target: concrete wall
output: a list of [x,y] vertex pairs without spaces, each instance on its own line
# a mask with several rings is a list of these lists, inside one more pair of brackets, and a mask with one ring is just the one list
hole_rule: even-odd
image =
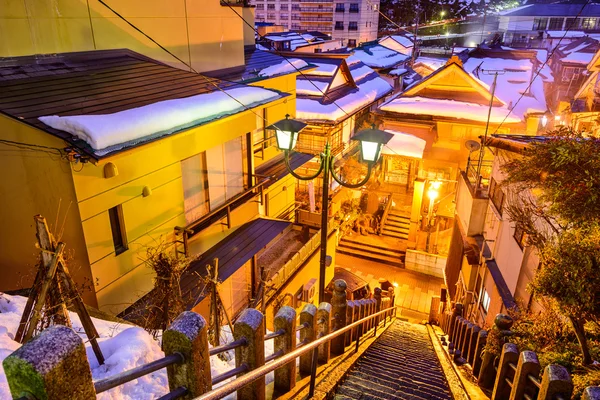
[[444,271],[446,263],[446,257],[415,250],[408,249],[406,252],[405,267],[407,270],[411,270],[423,273],[427,275],[444,278]]
[[[187,69],[187,67],[160,48],[119,18],[97,0],[22,0],[0,0],[0,57],[120,48],[127,48],[179,68]],[[244,22],[227,7],[221,6],[219,0],[129,0],[107,2],[112,8],[163,46],[200,72],[238,66],[244,63],[243,47],[245,43],[253,43],[254,37],[244,26]],[[238,11],[253,25],[252,10],[237,7]]]

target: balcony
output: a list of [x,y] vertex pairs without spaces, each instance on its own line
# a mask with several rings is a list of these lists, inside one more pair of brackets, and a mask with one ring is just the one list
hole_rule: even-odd
[[334,0],[300,0],[301,3],[316,3],[323,4],[325,3],[329,4],[333,4],[334,2]]
[[[477,189],[477,181],[483,181],[483,179],[476,178],[475,171],[470,171],[468,167],[466,171],[461,171],[458,183],[458,187],[456,197],[456,215],[459,219],[461,224],[464,228],[467,236],[482,234],[484,229],[485,219],[488,204],[487,187],[485,190]],[[486,181],[489,181],[489,173]]]
[[300,21],[311,22],[333,22],[333,18],[329,17],[300,17],[299,19]]
[[309,7],[300,7],[300,12],[307,13],[329,13],[333,12],[333,7],[325,7],[321,8]]
[[302,25],[301,26],[301,30],[319,31],[325,33],[330,32],[332,29],[332,25],[316,25],[304,24]]

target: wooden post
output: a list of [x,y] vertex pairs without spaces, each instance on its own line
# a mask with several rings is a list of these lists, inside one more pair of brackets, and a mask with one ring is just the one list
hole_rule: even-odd
[[477,342],[479,333],[481,329],[478,325],[473,325],[470,332],[469,337],[469,342],[468,351],[466,355],[467,362],[472,366],[473,366],[474,361]]
[[[245,364],[248,368],[248,372],[265,365],[264,344],[265,329],[264,320],[264,315],[256,309],[249,308],[244,310],[234,325],[234,330],[233,335],[235,340],[245,339],[247,344],[235,349],[235,356],[236,368]],[[236,391],[238,400],[264,400],[266,395],[265,390],[265,378],[264,376],[250,384]],[[244,375],[240,374],[238,377]]]
[[[314,305],[309,303],[304,306],[300,314],[300,324],[305,324],[308,326],[300,331],[300,341],[307,344],[315,340],[317,335],[317,307]],[[310,351],[300,356],[300,375],[305,376],[310,375],[311,371],[313,351]]]
[[[381,311],[383,302],[382,297],[382,289],[378,287],[374,289],[375,310],[375,312]],[[376,317],[374,323],[374,324],[378,324],[379,320],[379,317]]]
[[565,399],[570,399],[573,391],[573,384],[570,376],[565,367],[555,364],[546,366],[541,382],[541,387],[538,396],[538,400],[551,400],[555,399],[557,395],[561,395]]
[[[346,292],[347,285],[345,281],[341,279],[339,279],[334,282],[334,288],[331,301],[332,311],[332,330],[335,331],[341,329],[346,326],[347,303]],[[341,335],[331,340],[331,353],[338,355],[343,354],[345,349],[345,335]]]
[[461,342],[461,351],[462,355],[465,360],[465,362],[468,358],[468,351],[470,342],[470,338],[473,326],[474,326],[471,322],[467,321],[466,322],[466,326],[465,326]]
[[510,393],[510,400],[519,400],[524,398],[524,394],[526,394],[526,389],[531,386],[527,375],[531,375],[538,379],[541,368],[536,353],[532,351],[524,351],[520,354],[518,362],[512,389]]
[[[325,336],[331,332],[331,312],[332,308],[330,303],[322,302],[319,306],[317,311],[317,315],[318,337]],[[327,364],[330,359],[330,343],[328,342],[323,344],[318,347],[318,360],[320,364]]]
[[473,376],[479,376],[482,360],[482,353],[487,341],[487,330],[480,330],[477,336],[477,341],[476,345],[472,364],[473,372]]
[[507,380],[511,380],[510,377],[512,369],[509,364],[517,364],[519,357],[519,352],[517,346],[511,343],[506,343],[503,347],[493,390],[491,400],[504,400],[510,398],[511,387],[507,382]]
[[[288,354],[296,349],[296,312],[294,308],[287,306],[283,306],[278,311],[274,319],[274,331],[284,330],[284,334],[274,338],[274,352],[282,351],[282,355]],[[296,384],[296,361],[293,360],[274,371],[274,389],[277,394],[283,394],[289,392]]]
[[213,268],[213,272],[211,294],[211,314],[213,318],[212,325],[213,323],[213,332],[214,336],[212,339],[212,346],[219,346],[220,342],[220,316],[218,304],[218,294],[217,290],[218,276],[218,257],[213,260],[214,265]]
[[[347,311],[346,324],[348,325],[354,322],[355,309],[355,305],[354,301],[350,300],[348,301],[347,302]],[[353,337],[353,331],[355,330],[349,330],[345,335],[345,346],[347,346],[351,345]]]

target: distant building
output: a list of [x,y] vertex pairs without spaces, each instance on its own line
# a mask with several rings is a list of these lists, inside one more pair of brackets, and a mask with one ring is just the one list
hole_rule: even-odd
[[[549,48],[557,43],[554,43],[564,36],[563,43],[582,36],[575,32],[593,33],[600,31],[600,4],[587,4],[581,13],[583,5],[566,2],[558,4],[532,4],[520,7],[501,13],[499,20],[499,30],[504,32],[504,43],[508,46],[534,48]],[[564,35],[568,29],[568,35]]]
[[257,22],[269,22],[281,25],[287,30],[298,31],[318,31],[329,34],[335,39],[344,39],[344,45],[354,47],[362,43],[377,39],[379,14],[378,13],[380,0],[356,0],[352,1],[334,0],[304,0],[292,2],[281,0],[253,0],[252,2],[256,7],[255,17]]

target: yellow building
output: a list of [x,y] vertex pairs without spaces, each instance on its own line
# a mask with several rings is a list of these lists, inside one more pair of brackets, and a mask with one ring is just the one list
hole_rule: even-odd
[[572,102],[562,102],[561,101],[554,125],[567,124],[579,131],[586,131],[592,133],[596,136],[600,135],[598,119],[600,116],[600,96],[598,92],[600,65],[600,51],[595,54],[591,62],[587,65],[588,77],[576,93]]

